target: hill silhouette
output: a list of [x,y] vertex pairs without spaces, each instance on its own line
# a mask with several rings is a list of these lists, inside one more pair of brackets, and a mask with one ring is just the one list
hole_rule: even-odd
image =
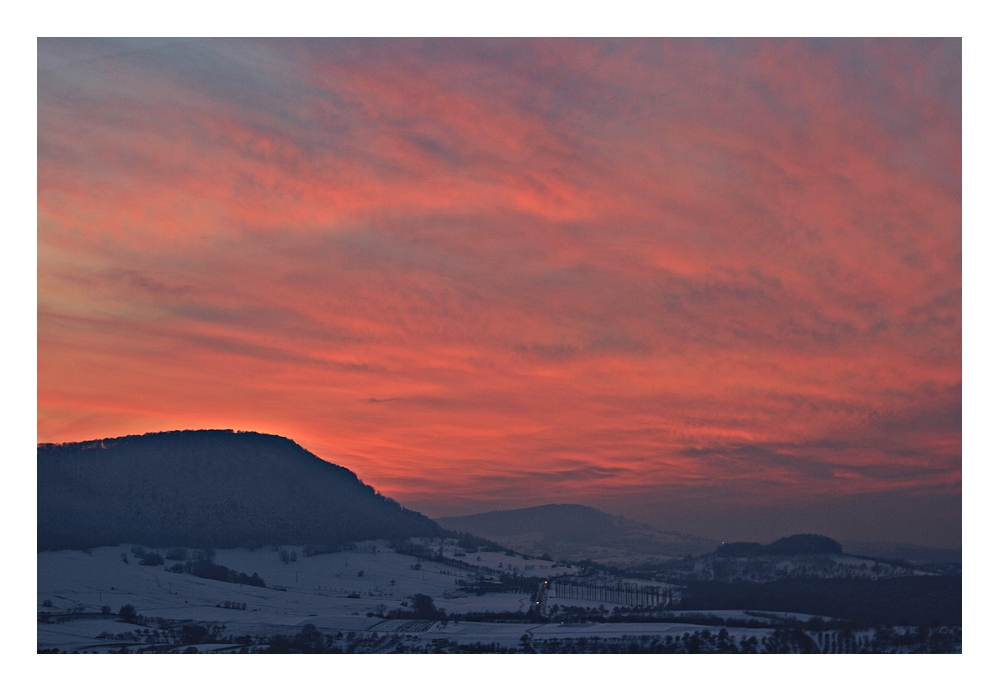
[[539,555],[545,553],[557,559],[588,559],[609,563],[633,563],[659,557],[680,557],[712,551],[717,546],[717,542],[673,531],[663,531],[583,505],[573,504],[550,504],[526,509],[498,511],[455,517],[438,518],[438,524],[447,529],[473,533],[523,553]]
[[273,435],[225,430],[166,432],[66,444],[39,444],[38,449],[38,550],[78,549],[127,543],[169,547],[256,547],[268,544],[305,544],[333,547],[364,539],[399,539],[416,536],[438,536],[444,532],[435,522],[377,493],[348,469],[324,461],[289,439]]
[[783,537],[767,545],[753,542],[738,542],[724,543],[717,548],[716,554],[720,557],[779,556],[791,556],[821,554],[842,554],[843,550],[840,543],[828,537],[815,534],[797,534],[791,536]]

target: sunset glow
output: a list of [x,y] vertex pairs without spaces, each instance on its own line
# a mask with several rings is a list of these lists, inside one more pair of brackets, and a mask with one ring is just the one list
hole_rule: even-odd
[[[869,495],[960,500],[962,472],[961,40],[642,40],[300,40],[40,40],[38,61],[38,441],[72,441],[172,429],[231,428],[280,434],[353,471],[378,491],[431,516],[560,502],[584,503],[639,517],[661,515],[656,506],[685,501],[749,507],[842,500]],[[961,545],[951,525],[924,543]]]

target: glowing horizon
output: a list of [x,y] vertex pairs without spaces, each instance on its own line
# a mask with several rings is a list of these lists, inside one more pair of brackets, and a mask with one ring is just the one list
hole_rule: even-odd
[[408,506],[439,515],[564,501],[607,507],[708,500],[747,507],[878,495],[961,498],[961,41],[957,40],[418,40],[47,40],[39,40],[38,255],[38,442],[74,441],[172,429],[231,428],[284,435]]

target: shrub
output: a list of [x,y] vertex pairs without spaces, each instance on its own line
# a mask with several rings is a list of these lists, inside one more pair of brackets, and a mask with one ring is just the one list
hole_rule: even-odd
[[321,543],[319,544],[306,545],[303,550],[303,556],[310,557],[320,554],[333,553],[343,551],[347,545],[340,543]]
[[131,623],[136,621],[137,615],[135,607],[129,603],[120,608],[118,615],[121,620],[125,622]]
[[266,587],[264,581],[255,573],[251,576],[205,560],[189,561],[184,565],[184,571],[200,578],[236,583],[260,587]]
[[425,619],[436,619],[445,616],[444,611],[435,607],[432,597],[424,594],[415,594],[412,598],[412,608],[415,615],[420,618]]
[[152,566],[160,565],[164,564],[164,559],[162,555],[157,552],[146,552],[142,557],[139,565]]
[[209,632],[205,627],[198,625],[184,625],[181,630],[180,640],[182,645],[190,645],[202,643],[209,638]]

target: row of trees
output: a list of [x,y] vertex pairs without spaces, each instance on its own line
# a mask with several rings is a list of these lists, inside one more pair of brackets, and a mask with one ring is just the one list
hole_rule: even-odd
[[267,585],[256,572],[251,575],[236,571],[204,559],[199,559],[173,565],[168,570],[175,573],[187,573],[202,578],[263,588]]

